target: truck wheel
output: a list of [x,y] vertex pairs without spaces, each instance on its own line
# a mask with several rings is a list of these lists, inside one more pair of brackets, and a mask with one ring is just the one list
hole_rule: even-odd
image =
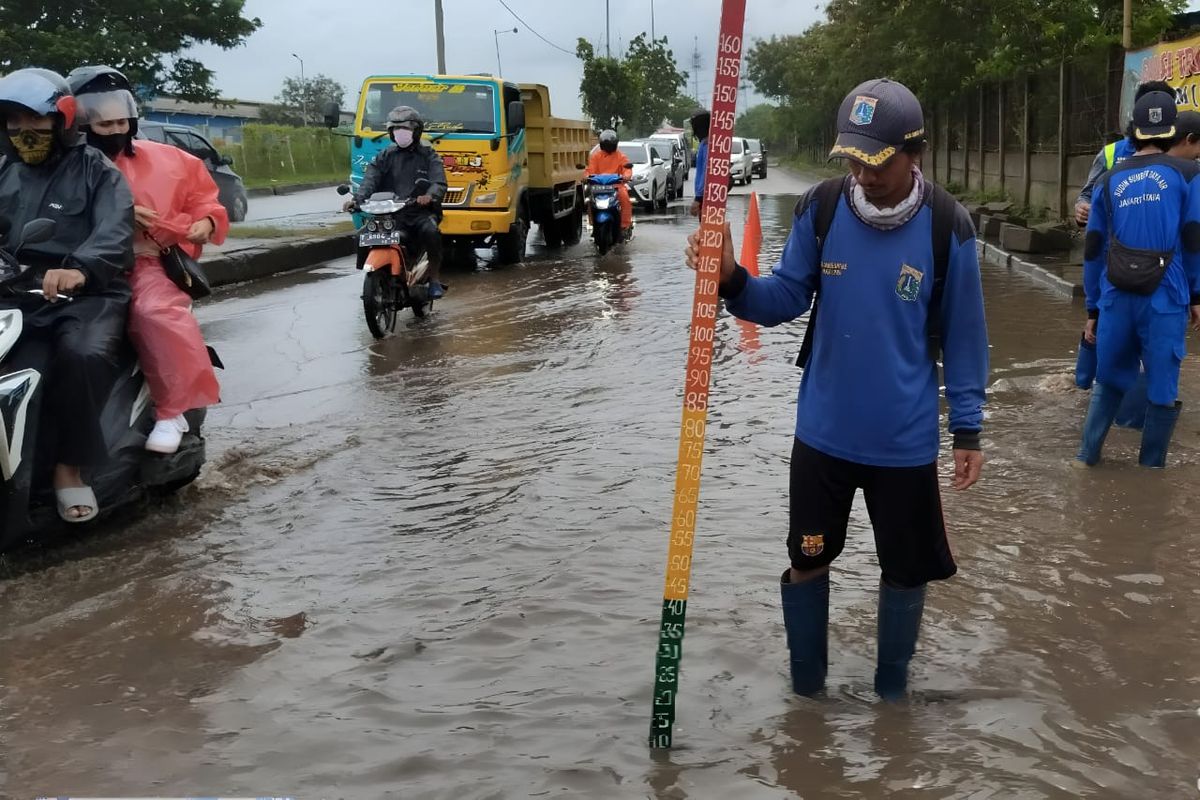
[[497,246],[499,264],[511,264],[520,263],[524,260],[528,230],[528,222],[522,210],[508,232],[498,237]]
[[558,248],[562,246],[563,242],[563,233],[562,226],[565,220],[557,220],[552,217],[549,217],[542,220],[539,224],[546,246],[552,248]]

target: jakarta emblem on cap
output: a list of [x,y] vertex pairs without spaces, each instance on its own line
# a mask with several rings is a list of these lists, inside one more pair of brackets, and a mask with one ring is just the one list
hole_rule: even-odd
[[864,95],[860,95],[855,98],[850,115],[850,121],[857,125],[869,125],[873,119],[878,99]]

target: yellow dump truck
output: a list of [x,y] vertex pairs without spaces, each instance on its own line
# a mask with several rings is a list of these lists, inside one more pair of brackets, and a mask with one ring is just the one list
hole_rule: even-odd
[[522,261],[531,222],[539,225],[548,246],[577,243],[582,231],[584,172],[593,137],[587,122],[551,117],[549,91],[541,84],[515,84],[487,76],[389,75],[369,77],[363,83],[354,125],[354,139],[351,149],[351,182],[357,185],[371,159],[390,143],[386,134],[386,116],[391,109],[405,104],[418,110],[426,121],[425,136],[444,161],[449,189],[443,203],[442,233],[451,243],[474,247],[495,246],[502,264]]

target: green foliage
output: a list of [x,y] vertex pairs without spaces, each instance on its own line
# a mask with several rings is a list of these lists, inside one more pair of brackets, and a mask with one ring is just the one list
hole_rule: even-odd
[[239,45],[262,24],[258,19],[242,17],[245,0],[107,0],[98,3],[94,0],[21,0],[0,4],[0,73],[28,66],[43,66],[65,74],[81,64],[106,64],[122,70],[134,84],[153,93],[169,93],[189,101],[211,101],[217,99],[212,72],[199,62],[180,55],[197,44],[211,44],[228,50]]
[[242,142],[238,144],[226,144],[219,147],[220,151],[234,158],[234,168],[250,186],[269,185],[274,182],[306,182],[310,176],[346,176],[349,172],[349,141],[345,137],[337,136],[327,129],[315,127],[303,128],[255,124],[242,127]]
[[695,107],[694,101],[687,100],[686,109],[680,91],[686,84],[687,74],[679,70],[673,53],[667,45],[667,39],[648,40],[644,33],[631,42],[623,59],[596,56],[594,47],[584,39],[579,39],[576,52],[584,67],[580,90],[584,113],[591,117],[597,129],[614,128],[632,136],[651,134],[664,119],[675,120],[677,116],[687,117]]
[[[756,41],[747,54],[747,75],[759,92],[778,101],[781,108],[775,115],[776,131],[787,129],[796,140],[811,143],[828,138],[840,100],[857,84],[872,77],[890,77],[907,84],[926,105],[949,103],[984,81],[1012,79],[1095,51],[1120,40],[1122,0],[829,0],[825,19],[799,34]],[[1167,28],[1173,15],[1186,6],[1186,0],[1134,0],[1135,45],[1153,43]]]
[[260,113],[260,118],[264,123],[297,126],[303,125],[306,119],[309,125],[319,125],[323,123],[326,108],[332,104],[340,109],[345,95],[345,88],[338,82],[319,73],[317,76],[303,80],[291,77],[285,79],[280,93],[276,98],[277,104],[265,106]]

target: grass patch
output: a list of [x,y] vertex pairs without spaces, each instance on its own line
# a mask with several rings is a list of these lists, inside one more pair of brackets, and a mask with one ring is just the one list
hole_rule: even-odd
[[815,161],[803,156],[792,156],[781,158],[780,163],[783,167],[807,176],[822,178],[837,177],[844,176],[847,172],[846,168],[841,164]]
[[347,220],[324,226],[303,228],[289,227],[249,225],[235,224],[230,227],[229,238],[248,239],[317,238],[351,233],[356,229],[352,221]]
[[347,170],[339,170],[335,172],[300,174],[283,178],[249,177],[243,176],[243,181],[245,186],[252,189],[318,183],[348,182]]

